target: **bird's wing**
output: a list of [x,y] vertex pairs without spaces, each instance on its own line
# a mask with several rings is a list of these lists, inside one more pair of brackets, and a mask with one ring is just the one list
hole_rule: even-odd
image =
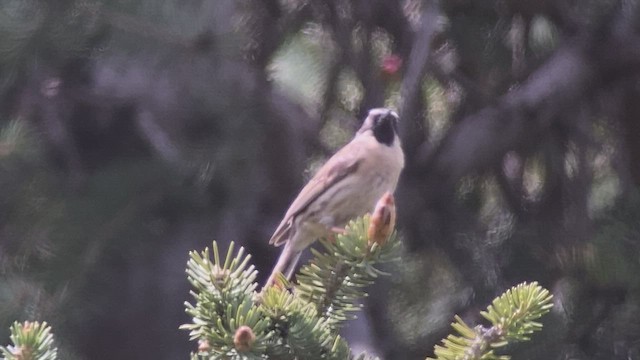
[[350,174],[356,171],[361,162],[358,156],[344,156],[349,153],[344,151],[338,151],[327,163],[323,165],[309,182],[305,186],[291,205],[282,221],[274,233],[269,243],[277,246],[281,245],[289,239],[292,226],[295,218],[299,213],[303,211],[313,202],[330,188]]

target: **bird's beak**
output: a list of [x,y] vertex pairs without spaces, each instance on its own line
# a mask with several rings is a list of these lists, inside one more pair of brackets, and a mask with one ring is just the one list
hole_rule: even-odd
[[357,132],[357,134],[359,134],[363,133],[367,130],[369,130],[373,128],[373,124],[374,125],[370,115],[365,119],[365,120],[360,128]]

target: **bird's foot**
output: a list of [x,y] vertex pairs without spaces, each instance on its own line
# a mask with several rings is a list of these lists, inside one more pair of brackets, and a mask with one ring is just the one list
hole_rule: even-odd
[[331,227],[331,232],[335,234],[340,234],[345,235],[346,233],[346,229],[341,227]]
[[344,228],[338,227],[332,227],[328,230],[330,230],[329,235],[328,233],[327,239],[329,242],[334,243],[336,242],[336,236],[339,235],[344,235],[346,234],[346,230]]

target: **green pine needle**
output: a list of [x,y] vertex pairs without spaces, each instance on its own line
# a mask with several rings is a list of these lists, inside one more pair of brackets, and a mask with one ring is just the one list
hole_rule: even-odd
[[367,230],[369,226],[370,216],[366,216],[350,222],[345,229],[345,234],[337,235],[335,241],[321,240],[322,250],[312,249],[313,258],[308,265],[303,266],[296,278],[297,282],[295,287],[296,295],[308,302],[313,304],[320,315],[328,319],[330,326],[336,331],[340,329],[344,322],[355,318],[355,313],[361,309],[361,300],[368,295],[364,289],[373,283],[378,276],[386,274],[377,268],[379,264],[399,259],[400,243],[397,238],[397,234],[393,233],[383,245],[374,244],[370,246],[367,236]]
[[508,360],[508,356],[495,354],[494,349],[505,346],[509,343],[529,340],[532,333],[541,329],[543,325],[535,321],[550,311],[552,305],[552,296],[549,291],[539,286],[536,281],[531,283],[523,283],[513,287],[497,298],[492,303],[481,315],[491,322],[492,326],[487,328],[480,325],[472,328],[456,315],[452,326],[459,335],[450,335],[442,341],[443,345],[434,346],[435,359],[442,360],[458,360],[462,359],[469,360],[485,359],[490,360]]
[[[397,259],[400,245],[395,232],[385,242],[370,244],[367,235],[369,216],[350,222],[343,235],[338,235],[335,241],[321,240],[323,250],[313,250],[314,259],[300,271],[292,290],[287,282],[280,282],[257,293],[256,270],[249,263],[250,258],[241,247],[236,253],[233,242],[222,257],[215,241],[211,251],[191,252],[187,268],[188,278],[193,287],[194,304],[186,302],[186,310],[193,321],[180,327],[190,332],[191,339],[199,342],[198,351],[192,354],[191,359],[328,359],[333,360],[354,359],[345,340],[338,335],[341,325],[346,321],[352,319],[366,293],[364,289],[384,273],[378,268],[379,264]],[[493,302],[482,315],[492,323],[490,327],[477,326],[472,328],[457,315],[452,325],[458,335],[450,335],[434,348],[437,359],[472,359],[507,360],[509,356],[496,354],[494,350],[511,342],[528,340],[532,333],[543,328],[537,320],[552,308],[551,294],[536,283],[523,283],[507,291]]]
[[10,337],[12,344],[6,347],[0,347],[0,352],[3,360],[53,360],[57,359],[57,349],[54,343],[54,338],[49,325],[45,322],[27,322],[21,323],[15,322],[10,329],[11,334]]
[[340,354],[344,355],[349,353],[348,347],[344,341],[333,332],[327,319],[319,317],[314,306],[286,290],[273,286],[265,290],[261,295],[261,311],[270,319],[273,329],[276,334],[273,341],[276,348],[280,348],[275,358],[307,358],[312,354],[316,354],[317,358],[324,359],[344,359]]
[[[192,355],[192,359],[224,358],[233,359],[263,358],[294,359],[352,359],[348,343],[337,334],[341,324],[354,317],[353,313],[361,308],[360,301],[366,294],[364,289],[383,273],[377,268],[378,264],[397,259],[399,246],[395,233],[382,245],[370,245],[367,236],[369,216],[350,223],[344,235],[339,235],[335,242],[321,241],[325,251],[314,251],[315,259],[303,268],[292,291],[286,283],[266,288],[259,295],[256,291],[256,271],[249,263],[250,258],[241,247],[236,253],[233,243],[223,257],[214,241],[212,250],[192,251],[187,266],[188,281],[193,285],[192,295],[195,301],[185,304],[187,313],[192,317],[192,322],[180,327],[190,332],[190,338],[199,342],[198,351]],[[238,341],[238,335],[242,329],[245,336],[249,328],[253,337],[249,345]]]
[[[249,265],[250,255],[245,255],[243,247],[239,249],[237,253],[234,252],[234,246],[232,242],[222,264],[217,243],[213,242],[213,260],[208,248],[201,252],[192,251],[187,266],[188,279],[194,288],[192,295],[196,300],[195,305],[186,302],[186,311],[192,318],[192,323],[183,325],[181,329],[190,331],[191,340],[197,339],[207,346],[201,346],[199,353],[193,356],[200,357],[244,358],[259,357],[266,349],[266,344],[272,335],[268,330],[269,320],[265,318],[254,302],[257,272],[253,265]],[[243,326],[249,326],[255,338],[249,349],[239,349],[234,342],[236,331]]]

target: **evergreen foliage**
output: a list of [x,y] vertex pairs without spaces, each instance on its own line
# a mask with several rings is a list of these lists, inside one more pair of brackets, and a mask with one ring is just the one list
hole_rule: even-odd
[[[200,252],[191,252],[187,270],[188,277],[193,287],[194,304],[186,303],[186,311],[193,319],[192,323],[183,325],[182,329],[189,330],[191,339],[199,342],[198,352],[192,355],[192,359],[254,359],[265,358],[288,359],[354,359],[346,341],[338,335],[343,322],[355,318],[355,312],[361,308],[361,299],[367,295],[365,288],[383,273],[379,268],[380,264],[398,259],[400,244],[394,231],[385,241],[370,241],[371,216],[367,215],[349,223],[344,233],[331,240],[321,239],[322,250],[312,250],[314,258],[301,269],[294,284],[280,278],[275,284],[257,292],[256,273],[242,247],[235,253],[233,242],[222,262],[217,243],[213,242],[213,258],[208,248]],[[530,335],[543,326],[535,321],[552,308],[550,293],[535,283],[523,283],[509,290],[495,300],[482,315],[493,324],[488,328],[478,326],[472,330],[459,316],[453,326],[460,335],[452,335],[443,341],[444,346],[435,346],[436,359],[507,359],[508,357],[494,354],[494,349],[512,342],[528,340]],[[357,359],[368,359],[364,354]]]
[[[217,242],[213,243],[212,250],[192,251],[187,266],[187,276],[194,289],[191,293],[195,300],[194,304],[186,302],[186,312],[194,319],[180,328],[189,331],[191,340],[198,340],[198,352],[190,354],[192,359],[355,359],[347,343],[339,334],[340,327],[347,320],[355,318],[354,312],[361,308],[360,300],[367,295],[365,288],[383,273],[379,268],[380,264],[398,259],[400,245],[392,225],[380,225],[374,213],[373,218],[367,215],[349,223],[344,233],[331,240],[321,239],[323,250],[313,250],[314,259],[302,268],[294,285],[282,277],[258,293],[257,272],[249,262],[251,258],[241,247],[236,253],[232,242],[222,262]],[[550,310],[552,295],[534,282],[517,285],[496,299],[481,315],[491,323],[491,327],[478,326],[471,328],[458,315],[452,325],[459,335],[451,335],[443,340],[443,346],[435,345],[436,359],[446,360],[461,359],[486,359],[507,360],[508,356],[495,354],[494,350],[509,343],[529,340],[531,334],[541,329],[542,325],[536,321]],[[58,357],[49,325],[45,323],[15,323],[11,328],[12,345],[0,348],[5,360],[52,360]],[[362,360],[371,358],[364,354],[356,358]],[[385,234],[386,239],[373,236],[381,233]]]
[[504,346],[511,342],[527,341],[532,333],[541,329],[543,325],[535,321],[550,310],[553,305],[551,302],[552,296],[549,291],[541,287],[534,281],[533,283],[523,283],[512,288],[494,300],[485,311],[481,312],[482,316],[491,322],[492,326],[487,328],[480,325],[472,328],[463,321],[459,316],[454,317],[456,321],[451,325],[459,335],[450,335],[442,341],[444,346],[436,345],[435,350],[436,359],[443,360],[455,360],[459,359],[472,360],[486,359],[507,360],[510,356],[494,354],[494,349]]
[[53,360],[57,359],[57,349],[54,343],[54,338],[49,325],[45,322],[27,322],[21,323],[15,322],[11,327],[11,338],[12,345],[5,347],[0,347],[0,352],[2,356],[1,360]]
[[346,359],[351,357],[348,345],[339,334],[340,327],[346,320],[355,318],[354,312],[361,308],[359,301],[366,296],[365,287],[383,273],[377,266],[398,259],[400,245],[395,232],[384,242],[370,242],[366,232],[371,223],[368,215],[348,224],[344,233],[331,240],[320,240],[324,250],[313,250],[314,259],[302,268],[294,285],[281,278],[274,284],[257,293],[256,271],[249,263],[250,258],[241,247],[236,254],[232,243],[222,263],[217,243],[213,243],[213,259],[208,248],[200,252],[191,252],[187,272],[189,280],[195,289],[191,292],[196,304],[186,303],[187,312],[193,319],[192,324],[185,324],[181,328],[190,331],[191,340],[198,340],[200,345],[197,354],[193,354],[193,358],[213,358],[221,356],[228,359],[262,358],[295,359],[313,357],[319,359]]
[[359,300],[367,295],[364,289],[373,283],[377,277],[384,274],[375,265],[396,260],[398,256],[400,244],[395,233],[393,233],[388,242],[382,245],[375,243],[369,244],[367,233],[369,225],[369,216],[364,219],[350,223],[350,230],[343,235],[338,235],[337,241],[320,240],[325,251],[311,250],[314,256],[314,261],[302,267],[297,277],[296,292],[302,299],[314,305],[318,313],[327,319],[334,330],[338,330],[345,321],[355,318],[354,312],[358,311],[361,307]]
[[[544,328],[552,336],[525,355],[520,348],[507,350],[516,358],[640,358],[640,261],[640,201],[633,191],[640,183],[638,58],[640,2],[615,0],[559,1],[358,1],[134,0],[7,0],[0,2],[0,339],[8,339],[13,319],[45,319],[56,325],[59,354],[66,359],[135,358],[180,358],[184,339],[174,326],[184,315],[174,305],[183,301],[182,263],[173,256],[206,246],[197,240],[219,232],[254,251],[253,265],[266,269],[263,243],[286,198],[299,188],[308,158],[329,153],[347,141],[359,117],[372,106],[396,106],[402,117],[400,129],[407,161],[400,190],[405,241],[412,249],[388,286],[371,289],[369,321],[377,330],[373,340],[389,359],[412,359],[449,326],[449,313],[481,308],[515,279],[534,279],[553,285],[561,320]],[[345,321],[326,311],[340,305],[347,318],[359,310],[358,295],[343,299],[355,277],[334,275],[335,290],[308,289],[315,313],[331,317],[326,326],[300,326],[300,334],[317,333],[320,349]],[[300,296],[280,291],[281,301],[297,301],[306,322],[301,284],[293,284]],[[260,345],[244,331],[237,343]],[[141,329],[154,328],[154,337]]]

